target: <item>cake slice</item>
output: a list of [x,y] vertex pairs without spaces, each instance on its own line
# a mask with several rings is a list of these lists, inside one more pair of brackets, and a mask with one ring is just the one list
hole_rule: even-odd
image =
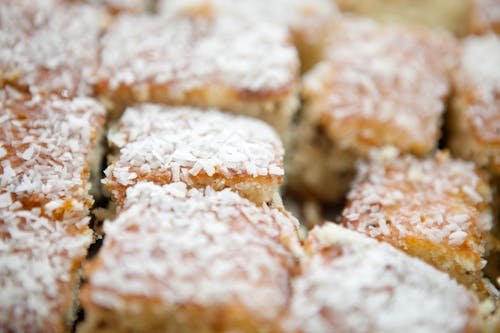
[[89,218],[72,217],[59,221],[43,216],[43,209],[37,208],[26,210],[22,209],[23,204],[15,200],[8,194],[1,194],[0,206],[0,300],[0,332],[50,332],[59,333],[68,332],[75,320],[77,287],[80,281],[79,272],[80,264],[87,252],[87,248],[93,240],[92,231],[88,228]]
[[116,153],[105,173],[107,178],[103,181],[120,207],[123,202],[127,188],[141,181],[150,181],[161,185],[181,181],[192,187],[203,188],[209,185],[217,191],[229,187],[258,204],[272,201],[283,178],[284,173],[282,160],[284,152],[281,141],[275,131],[267,124],[259,120],[220,112],[216,110],[205,110],[187,107],[172,107],[150,104],[144,104],[127,108],[119,123],[108,133],[108,140],[115,149]]
[[491,191],[484,173],[471,163],[450,158],[446,153],[438,153],[435,157],[421,160],[411,156],[397,156],[386,152],[375,157],[368,163],[360,165],[357,178],[348,196],[348,202],[342,214],[341,222],[344,226],[389,243],[413,256],[421,258],[441,270],[447,272],[458,281],[470,286],[479,285],[483,267],[487,264],[484,258],[488,250],[489,232],[492,226],[491,199]]
[[142,16],[121,15],[103,37],[99,69],[96,75],[96,90],[110,104],[115,118],[123,111],[123,107],[133,102],[148,102],[216,108],[263,119],[274,127],[284,136],[298,104],[297,90],[298,58],[295,50],[288,40],[289,36],[286,29],[262,22],[249,24],[233,18],[209,18]]
[[282,324],[283,331],[297,333],[338,332],[478,332],[477,321],[478,303],[476,298],[464,288],[446,275],[421,261],[410,257],[388,245],[369,238],[331,223],[327,223],[323,226],[314,228],[307,237],[306,246],[307,256],[300,262],[300,271],[292,282],[292,296],[289,307]]
[[469,37],[463,40],[458,65],[453,72],[454,94],[448,120],[449,134],[449,144],[453,154],[474,161],[479,165],[486,168],[495,176],[500,176],[500,38],[494,34],[481,37]]
[[275,332],[280,314],[285,310],[290,294],[290,279],[297,255],[301,255],[301,248],[298,241],[296,220],[280,210],[255,205],[230,190],[215,191],[209,187],[201,190],[188,188],[184,183],[174,183],[160,187],[151,183],[140,183],[128,189],[125,204],[115,220],[104,222],[106,237],[98,255],[85,269],[88,283],[83,286],[80,296],[86,319],[78,326],[78,332],[237,332]]
[[470,14],[469,28],[469,32],[475,34],[484,34],[490,32],[500,34],[500,1],[496,0],[471,0],[472,8]]
[[306,74],[303,81],[302,96],[304,103],[292,141],[291,152],[288,156],[287,171],[290,188],[302,196],[326,202],[337,202],[344,197],[354,174],[354,165],[358,159],[366,157],[371,149],[391,145],[402,151],[424,156],[436,148],[440,134],[441,117],[445,108],[444,101],[449,93],[448,70],[455,51],[453,38],[446,34],[438,34],[422,29],[383,27],[368,19],[348,17],[338,21],[329,41],[325,54],[326,59]]
[[11,197],[12,202],[19,202],[28,211],[35,208],[42,210],[43,215],[56,219],[72,216],[82,218],[86,216],[93,202],[92,196],[88,193],[91,187],[89,179],[92,169],[99,166],[100,158],[95,152],[98,146],[99,134],[104,123],[105,109],[93,99],[82,97],[66,99],[56,95],[31,95],[18,91],[8,86],[0,91],[0,194]]
[[0,3],[1,18],[0,23],[0,47],[2,51],[0,58],[0,87],[9,84],[33,93],[48,92],[55,92],[64,97],[80,95],[89,95],[93,93],[89,80],[97,64],[98,48],[98,38],[101,32],[105,17],[103,13],[97,9],[90,6],[66,3],[54,0],[29,1],[25,0],[5,0]]
[[338,10],[333,0],[312,0],[308,1],[296,0],[275,0],[271,1],[257,0],[247,1],[241,0],[159,0],[159,12],[167,16],[176,15],[205,16],[228,16],[251,22],[271,22],[287,28],[291,33],[292,41],[297,48],[301,59],[301,68],[304,72],[319,61],[330,29],[333,22],[338,17]]

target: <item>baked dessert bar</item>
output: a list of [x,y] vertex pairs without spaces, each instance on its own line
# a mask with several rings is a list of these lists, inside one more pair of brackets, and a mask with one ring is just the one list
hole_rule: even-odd
[[234,18],[205,18],[175,17],[168,19],[161,17],[123,15],[119,17],[102,39],[101,63],[97,75],[96,89],[103,98],[114,105],[115,117],[123,110],[123,106],[134,102],[153,102],[217,108],[263,119],[277,129],[280,134],[284,134],[298,105],[297,88],[298,59],[295,49],[289,43],[286,29],[266,23],[245,23]]
[[10,195],[13,202],[19,202],[25,210],[41,209],[43,215],[58,219],[70,216],[82,218],[88,214],[88,208],[93,204],[93,199],[89,194],[90,184],[88,180],[92,166],[96,164],[98,157],[94,155],[101,128],[104,122],[105,109],[94,100],[86,97],[78,97],[71,99],[65,99],[57,95],[29,95],[8,86],[0,90],[0,195]]
[[35,93],[46,92],[55,92],[65,97],[92,94],[92,88],[88,83],[95,68],[97,60],[98,40],[104,20],[104,14],[97,9],[90,6],[65,3],[53,0],[30,1],[26,0],[5,0],[0,3],[0,47],[2,51],[0,57],[0,87],[9,84]]
[[493,32],[500,35],[500,1],[496,0],[471,0],[472,8],[470,16],[470,20],[469,31],[474,34],[483,34],[489,32]]
[[92,231],[88,228],[89,218],[71,217],[58,221],[43,215],[43,208],[36,207],[29,210],[23,210],[23,204],[15,200],[10,193],[2,193],[0,197],[0,297],[0,332],[68,332],[75,320],[77,288],[79,284],[79,266],[87,252],[87,248],[93,240]]
[[485,174],[472,163],[453,159],[443,152],[437,153],[435,157],[421,160],[409,155],[399,156],[386,149],[367,163],[360,165],[357,178],[347,198],[348,202],[342,214],[341,222],[344,226],[390,243],[411,255],[422,259],[439,269],[447,272],[458,281],[470,286],[480,281],[482,274],[481,270],[486,264],[484,258],[488,249],[488,232],[492,226],[491,199],[491,191]]
[[78,332],[239,332],[275,332],[278,318],[285,308],[290,294],[290,277],[295,265],[296,255],[302,253],[298,242],[296,220],[280,210],[255,205],[230,190],[215,191],[209,187],[205,189],[188,189],[184,183],[173,183],[162,187],[149,183],[140,183],[128,189],[124,208],[114,221],[105,222],[106,237],[98,256],[85,267],[88,283],[83,286],[80,296],[86,318],[78,328]]
[[458,35],[464,35],[467,31],[467,24],[471,8],[471,0],[431,0],[427,1],[413,0],[336,0],[339,7],[345,11],[370,16],[382,22],[391,24],[418,25],[424,25],[432,28],[445,29]]
[[338,14],[338,10],[333,0],[312,0],[308,1],[296,0],[275,0],[271,1],[257,0],[248,1],[244,0],[160,0],[159,5],[159,12],[168,15],[222,16],[228,16],[252,22],[272,22],[288,28],[291,32],[293,44],[297,47],[301,61],[301,67],[304,72],[320,60],[325,41],[331,27],[331,23],[335,20]]
[[493,175],[500,176],[500,38],[494,34],[481,37],[469,37],[463,40],[458,65],[453,74],[454,92],[451,109],[449,113],[449,144],[453,154],[474,161],[479,165],[488,169]]
[[208,185],[217,190],[229,187],[258,204],[272,201],[283,178],[284,173],[282,160],[284,152],[281,141],[275,131],[267,124],[259,120],[220,112],[216,110],[205,110],[187,107],[170,107],[152,104],[144,104],[127,108],[119,122],[108,134],[108,142],[115,147],[116,154],[112,162],[105,172],[107,178],[103,181],[120,207],[123,202],[126,189],[138,182],[149,181],[160,184],[182,181],[192,187],[203,188]]
[[449,93],[448,66],[451,66],[455,48],[454,40],[448,35],[435,33],[422,29],[413,28],[383,27],[368,19],[349,17],[338,21],[325,52],[326,59],[306,74],[303,81],[302,96],[304,102],[287,161],[287,177],[291,189],[305,197],[310,197],[327,202],[338,202],[345,194],[353,177],[355,161],[368,155],[371,149],[387,145],[393,145],[402,151],[424,156],[435,149],[440,135],[441,116],[444,110],[444,100]]
[[283,324],[285,332],[313,333],[318,332],[402,332],[409,331],[432,332],[477,332],[476,316],[478,309],[478,303],[474,296],[443,273],[417,259],[410,257],[386,244],[374,240],[331,223],[327,223],[323,226],[314,228],[308,235],[306,243],[307,257],[300,262],[300,272],[292,283],[292,300]]

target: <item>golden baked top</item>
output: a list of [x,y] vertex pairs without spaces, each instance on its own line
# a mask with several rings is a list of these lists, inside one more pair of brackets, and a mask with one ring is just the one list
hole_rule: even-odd
[[418,154],[424,154],[434,148],[439,137],[440,118],[444,110],[444,100],[450,90],[446,70],[451,63],[454,47],[452,40],[448,35],[430,32],[426,30],[400,27],[383,27],[368,19],[348,17],[338,21],[333,32],[325,52],[326,59],[305,76],[303,94],[306,98],[310,97],[312,107],[317,109],[318,115],[328,134],[342,145],[368,151],[371,147],[392,144],[404,151],[408,151]]

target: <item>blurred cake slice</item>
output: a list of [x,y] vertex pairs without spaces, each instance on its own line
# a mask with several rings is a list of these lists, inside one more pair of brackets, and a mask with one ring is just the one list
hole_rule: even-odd
[[230,190],[215,191],[209,187],[205,189],[188,189],[184,183],[169,184],[162,187],[149,183],[140,183],[128,189],[124,208],[114,221],[105,222],[106,239],[98,255],[85,269],[88,283],[83,286],[80,296],[86,319],[78,326],[78,332],[242,332],[275,332],[279,317],[287,305],[290,294],[290,277],[301,249],[298,241],[296,220],[280,210],[255,205]]
[[453,74],[454,92],[448,126],[450,130],[449,143],[453,154],[474,161],[479,165],[488,169],[493,175],[500,176],[500,37],[493,35],[487,35],[482,37],[469,37],[463,40],[458,65]]
[[470,15],[470,19],[469,32],[475,34],[484,34],[490,32],[500,34],[500,1],[496,0],[471,0],[472,5],[472,9]]
[[397,156],[386,153],[375,156],[369,163],[360,165],[356,181],[348,196],[348,202],[342,214],[341,223],[345,226],[389,243],[413,256],[421,258],[441,270],[447,272],[458,281],[470,286],[480,282],[490,239],[488,233],[492,225],[491,200],[491,191],[484,173],[471,163],[452,159],[445,153],[438,153],[435,157],[421,160],[411,156]]
[[306,243],[307,256],[300,262],[300,271],[292,282],[292,297],[282,325],[284,332],[301,333],[332,332],[469,332],[478,332],[476,319],[478,308],[478,303],[474,296],[443,273],[417,259],[410,257],[388,245],[330,223],[314,229],[309,233]]
[[355,161],[368,155],[371,149],[388,145],[396,146],[401,151],[423,156],[434,150],[440,136],[441,117],[444,110],[444,101],[449,94],[448,66],[451,66],[455,48],[454,42],[449,35],[435,33],[422,29],[383,27],[368,19],[349,17],[338,21],[325,52],[326,59],[305,75],[302,90],[303,106],[292,141],[291,152],[288,156],[287,173],[290,188],[303,197],[310,197],[328,202],[340,201],[345,194],[353,177]]
[[267,124],[259,120],[220,112],[216,110],[205,110],[186,107],[172,107],[150,104],[144,104],[127,108],[116,127],[112,128],[107,139],[117,152],[105,172],[106,176],[104,183],[120,206],[123,202],[127,188],[141,181],[150,181],[161,185],[181,181],[192,187],[203,188],[209,185],[218,191],[229,187],[258,204],[272,201],[283,178],[284,173],[282,160],[284,152],[281,141],[275,131]]
[[93,93],[92,88],[89,82],[97,64],[98,48],[98,40],[105,17],[103,13],[97,9],[86,5],[65,3],[60,1],[52,0],[29,1],[25,0],[5,0],[0,3],[0,47],[2,51],[0,58],[0,87],[9,84],[33,93],[48,92],[55,92],[64,97],[79,95],[89,95]]
[[133,102],[148,102],[218,108],[222,110],[263,119],[274,127],[284,136],[298,104],[297,90],[298,58],[295,50],[289,42],[289,34],[285,28],[262,22],[247,23],[235,18],[185,17],[137,16],[121,15],[103,37],[100,64],[96,80],[96,88],[101,97],[110,103],[116,118],[125,106]]
[[177,15],[206,16],[228,16],[251,22],[270,22],[288,28],[291,33],[292,41],[297,48],[301,59],[301,69],[304,71],[310,68],[319,61],[331,26],[338,15],[338,10],[333,0],[312,0],[308,1],[298,0],[275,0],[271,1],[259,0],[247,1],[243,0],[159,0],[159,12],[166,16]]

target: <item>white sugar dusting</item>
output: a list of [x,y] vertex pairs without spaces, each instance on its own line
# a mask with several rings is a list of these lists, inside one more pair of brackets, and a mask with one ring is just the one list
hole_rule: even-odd
[[102,39],[101,65],[97,75],[98,82],[106,82],[112,90],[122,86],[140,86],[144,84],[169,84],[173,95],[175,91],[179,94],[209,85],[218,85],[252,92],[271,91],[285,89],[294,81],[298,67],[298,61],[296,51],[289,43],[286,29],[262,22],[252,24],[229,18],[211,19],[200,18],[196,19],[182,17],[174,18],[122,15]]
[[331,223],[327,223],[322,227],[315,228],[309,235],[307,244],[311,249],[310,256],[301,262],[301,273],[293,282],[293,295],[288,313],[284,321],[284,328],[288,331],[298,331],[306,333],[325,332],[464,332],[470,322],[477,304],[473,296],[446,275],[419,260],[408,256],[386,244],[369,239],[364,236],[342,228]]
[[149,104],[143,104],[126,110],[117,127],[111,130],[108,136],[109,142],[120,149],[119,157],[106,169],[107,179],[103,182],[110,184],[117,182],[123,185],[129,185],[151,174],[171,174],[172,180],[191,183],[191,177],[204,173],[210,177],[216,174],[229,178],[240,176],[265,176],[280,177],[284,174],[282,162],[284,150],[279,137],[270,126],[256,119],[224,113],[214,110],[204,110],[186,107],[171,107]]
[[288,285],[290,277],[289,269],[293,266],[294,257],[289,249],[294,248],[299,249],[296,220],[278,210],[256,205],[229,190],[215,191],[208,187],[204,190],[188,189],[184,183],[173,183],[162,187],[149,183],[141,183],[127,189],[127,199],[116,220],[105,222],[106,239],[97,259],[100,263],[89,275],[92,301],[101,306],[109,306],[109,301],[99,296],[104,290],[120,303],[125,302],[125,297],[142,297],[158,299],[166,305],[171,306],[193,303],[203,307],[231,306],[237,301],[258,318],[274,319],[285,306],[289,295]]

